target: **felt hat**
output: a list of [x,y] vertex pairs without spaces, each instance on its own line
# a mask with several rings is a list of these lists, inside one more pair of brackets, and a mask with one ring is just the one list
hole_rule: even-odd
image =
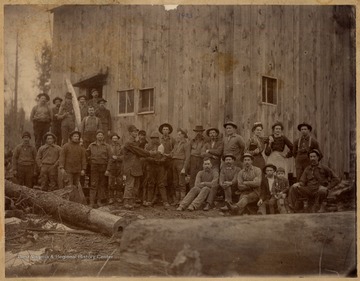
[[282,167],[278,167],[280,168],[276,168],[278,169],[275,171],[280,172],[281,172],[285,173],[285,169]]
[[74,134],[78,134],[81,139],[81,133],[79,131],[75,130],[73,131],[69,134],[70,139]]
[[206,130],[206,135],[209,136],[210,131],[214,130],[215,131],[217,132],[217,135],[219,135],[219,130],[217,128],[213,127],[210,128]]
[[192,130],[195,132],[204,132],[205,130],[202,125],[196,125],[194,129]]
[[98,90],[94,88],[94,89],[91,90],[91,94],[95,92],[99,92],[98,93],[100,92]]
[[25,131],[24,133],[23,131],[22,138],[27,137],[31,138],[31,134],[27,131]]
[[97,130],[96,132],[96,136],[100,133],[102,133],[104,136],[104,131],[102,130]]
[[56,101],[59,100],[61,103],[63,100],[63,99],[59,97],[56,97],[53,99],[53,103],[54,105]]
[[177,131],[182,133],[185,137],[186,138],[188,138],[187,132],[188,133],[186,129],[178,128]]
[[139,130],[138,134],[141,135],[146,136],[146,131],[144,130]]
[[249,153],[244,153],[242,157],[241,156],[241,161],[245,160],[243,159],[247,157],[248,157],[252,159],[252,161],[254,157],[252,157],[254,156]]
[[156,131],[155,131],[151,133],[150,138],[160,138],[160,136],[158,132]]
[[113,132],[115,133],[112,133],[110,138],[112,139],[115,135],[119,140],[120,138],[120,137],[117,133]]
[[80,100],[80,98],[85,98],[86,101],[87,97],[85,95],[81,95],[76,99]]
[[309,129],[310,133],[312,130],[312,126],[309,124],[305,122],[301,123],[297,126],[297,127],[300,132],[301,130],[301,128],[305,126]]
[[50,132],[48,132],[44,134],[43,137],[44,142],[48,136],[52,136],[53,137],[55,142],[57,141],[57,137],[52,133]]
[[310,156],[311,153],[316,153],[318,155],[319,159],[320,160],[321,160],[323,156],[321,152],[317,149],[313,149],[308,152],[308,156]]
[[283,131],[284,127],[282,123],[278,121],[272,125],[272,129],[273,131],[276,126],[280,126]]
[[106,103],[108,101],[102,98],[101,98],[97,101],[98,105],[100,102],[105,102]]
[[252,127],[252,132],[254,132],[257,127],[261,127],[263,130],[263,124],[260,122],[255,122]]
[[223,127],[226,128],[227,125],[231,125],[232,126],[236,129],[239,127],[232,121],[228,121],[224,123]]
[[128,128],[128,132],[139,131],[136,127],[135,125],[129,125]]
[[40,99],[43,95],[45,97],[47,101],[50,101],[50,98],[48,94],[44,93],[41,93],[37,95],[38,96],[36,97]]
[[274,172],[277,171],[277,167],[274,165],[270,163],[268,164],[266,164],[263,169],[263,173],[264,173],[266,172],[266,168],[270,167],[273,168]]
[[231,157],[235,162],[236,158],[235,155],[231,153],[226,153],[228,154],[224,154],[222,157],[222,159],[224,162],[226,158],[229,157]]
[[70,99],[72,98],[72,94],[70,92],[66,92],[65,97],[65,98]]
[[173,130],[173,127],[168,123],[164,123],[160,125],[158,130],[162,135],[162,130],[164,127],[168,127],[169,129],[169,134],[171,134]]

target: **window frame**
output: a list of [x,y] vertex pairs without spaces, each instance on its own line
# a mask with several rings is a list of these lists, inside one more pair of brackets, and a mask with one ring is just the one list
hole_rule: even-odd
[[[262,75],[261,78],[261,104],[265,105],[274,106],[276,107],[279,103],[278,96],[278,78],[266,75]],[[276,93],[276,103],[274,103],[268,102],[268,97],[267,86],[266,88],[266,92],[265,94],[266,100],[264,103],[263,98],[263,81],[264,77],[266,79],[271,79],[275,80],[276,85],[274,89]]]
[[[154,114],[155,112],[155,87],[145,87],[147,88],[142,88],[138,89],[138,110],[137,114],[139,115]],[[147,90],[153,90],[153,110],[147,110],[141,111],[142,109],[140,105],[142,101],[142,97],[141,92]]]
[[[134,116],[136,111],[136,105],[135,107],[136,101],[136,90],[133,88],[128,88],[130,89],[118,90],[117,93],[117,116],[125,117],[128,116]],[[119,111],[120,97],[120,93],[123,92],[129,93],[127,92],[132,91],[134,96],[134,108],[133,112],[120,113]],[[125,105],[125,109],[127,109],[127,102]]]

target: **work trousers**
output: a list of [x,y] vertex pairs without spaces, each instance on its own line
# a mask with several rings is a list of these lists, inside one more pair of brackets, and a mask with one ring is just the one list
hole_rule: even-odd
[[34,165],[22,165],[18,164],[17,167],[17,172],[16,179],[18,184],[24,186],[26,186],[30,188],[33,188],[33,184],[34,170],[35,169]]
[[208,204],[213,205],[214,201],[216,197],[219,185],[215,185],[217,186],[214,186],[210,188],[209,189],[209,193],[206,200],[206,203],[210,203]]
[[238,215],[239,213],[239,215],[243,213],[247,205],[251,203],[256,202],[259,200],[259,196],[258,192],[252,191],[243,193],[240,196],[238,203],[236,204],[239,208]]
[[140,178],[142,177],[136,176],[136,177],[130,174],[132,173],[125,173],[126,179],[125,184],[124,197],[123,195],[124,200],[127,199],[129,199],[134,200],[136,197],[138,193],[140,184]]
[[96,131],[85,131],[82,137],[83,141],[83,145],[86,150],[91,143],[96,141]]
[[69,136],[71,132],[75,130],[75,122],[68,120],[64,120],[61,125],[62,142],[62,146],[63,145],[69,141]]
[[166,193],[166,189],[164,183],[166,180],[166,175],[164,172],[164,166],[162,165],[149,164],[147,167],[147,175],[145,181],[143,193],[143,197],[144,201],[154,203],[158,192],[160,193],[163,203],[168,203],[167,195]]
[[270,215],[271,214],[275,214],[275,207],[277,203],[277,199],[276,198],[272,196],[270,199],[264,200],[262,205],[258,207],[258,213],[263,214],[261,215],[266,215],[267,213],[267,207],[268,205]]
[[107,164],[91,164],[91,182],[90,191],[94,192],[94,194],[96,190],[96,194],[97,200],[107,199],[108,193],[107,180],[105,174],[107,168]]
[[44,140],[43,142],[43,137],[50,129],[50,122],[45,122],[33,120],[33,126],[35,141],[35,145],[37,150],[39,149],[41,145],[45,144]]
[[80,175],[82,174],[78,173],[67,173],[68,183],[69,185],[74,186],[78,186],[80,182]]
[[296,187],[292,186],[290,189],[289,194],[289,203],[295,210],[299,210],[300,208],[299,199],[302,198],[307,198],[311,203],[320,204],[327,198],[328,192],[328,188],[323,186],[320,186],[317,188],[305,186]]
[[57,145],[61,146],[62,139],[61,132],[61,124],[54,124],[54,121],[52,124],[52,132],[56,137],[57,138],[56,143]]
[[173,161],[166,161],[164,164],[164,176],[163,181],[164,179],[164,185],[166,189],[167,198],[167,202],[173,202],[173,201],[175,197],[175,187],[173,184],[174,180],[173,171]]
[[190,188],[194,187],[197,174],[197,173],[203,169],[203,159],[204,158],[191,155],[190,158],[190,180],[189,185],[190,183]]
[[203,187],[201,188],[197,186],[196,186],[192,188],[181,202],[179,206],[185,209],[186,208],[191,205],[195,210],[200,208],[201,204],[206,200],[210,192],[210,188],[208,187]]
[[121,169],[115,169],[117,170],[112,170],[110,171],[109,180],[109,198],[117,199],[121,199],[121,194],[123,191],[123,180],[122,176]]
[[307,153],[305,154],[301,154],[296,156],[295,161],[296,173],[297,181],[299,182],[302,175],[306,167],[310,165],[310,161],[308,156]]
[[57,189],[58,168],[58,166],[54,166],[53,164],[49,165],[50,164],[42,164],[40,170],[40,179],[41,189],[44,191],[52,191]]
[[234,195],[237,190],[238,190],[237,186],[237,183],[233,185],[228,187],[224,188],[225,201],[226,202],[232,203],[233,201],[233,193]]
[[186,193],[185,177],[185,173],[181,173],[181,171],[184,165],[184,160],[178,159],[174,159],[172,164],[173,182],[173,188],[175,192],[181,192]]

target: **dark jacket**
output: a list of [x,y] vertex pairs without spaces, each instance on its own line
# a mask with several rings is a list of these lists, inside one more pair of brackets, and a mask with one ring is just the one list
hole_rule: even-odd
[[140,159],[140,157],[149,157],[151,153],[139,147],[139,143],[135,141],[135,139],[134,138],[130,138],[124,145],[123,152],[124,157],[123,164],[123,170],[125,174],[130,174],[135,177],[138,177],[143,175],[142,166]]

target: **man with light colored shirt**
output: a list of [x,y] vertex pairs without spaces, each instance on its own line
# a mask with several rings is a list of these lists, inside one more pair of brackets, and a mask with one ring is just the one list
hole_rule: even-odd
[[95,110],[93,106],[89,106],[88,109],[88,116],[84,117],[84,118],[81,123],[80,130],[81,133],[83,137],[83,144],[86,150],[90,143],[95,142],[96,138],[96,133],[97,131],[102,129],[102,125],[99,118],[95,116]]
[[224,151],[223,153],[224,155],[229,153],[233,154],[236,158],[234,165],[239,167],[242,168],[242,163],[241,158],[244,152],[245,148],[245,144],[244,140],[241,135],[236,134],[237,125],[233,122],[229,121],[224,124],[225,132],[226,130],[226,135],[224,138]]

